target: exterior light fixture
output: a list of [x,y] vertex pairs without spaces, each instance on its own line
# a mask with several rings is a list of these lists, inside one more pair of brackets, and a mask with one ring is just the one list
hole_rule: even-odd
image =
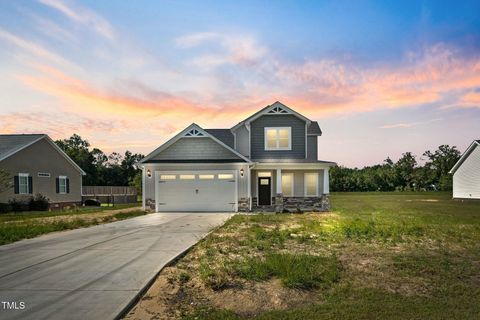
[[244,168],[240,169],[240,176],[243,177],[244,175],[244,169],[242,169]]
[[147,177],[150,178],[151,178],[152,175],[150,169],[147,169]]

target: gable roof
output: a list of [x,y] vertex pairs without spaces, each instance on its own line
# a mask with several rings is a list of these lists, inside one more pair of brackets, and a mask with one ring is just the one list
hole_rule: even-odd
[[234,136],[231,131],[230,129],[205,129],[205,131],[209,133],[225,144],[229,146],[230,148],[234,148]]
[[449,172],[450,174],[454,174],[455,172],[468,157],[473,151],[477,146],[480,146],[480,139],[478,140],[474,140],[462,155],[455,165],[453,167]]
[[231,128],[232,131],[236,130],[237,128],[246,123],[249,123],[253,121],[263,115],[268,113],[274,109],[279,107],[280,108],[287,111],[289,113],[287,114],[292,114],[303,120],[309,124],[313,123],[312,122],[311,120],[290,108],[282,103],[278,101],[277,101],[271,105],[269,105],[260,110],[249,117],[238,123],[238,124]]
[[87,174],[46,134],[9,134],[7,135],[0,135],[0,162],[28,147],[39,141],[44,139],[74,167],[83,175]]
[[23,149],[42,139],[46,135],[40,134],[10,134],[6,135],[0,135],[0,161],[5,159]]
[[314,121],[308,126],[307,131],[307,135],[316,135],[321,136],[322,134],[322,132],[317,121]]
[[190,137],[190,132],[194,131],[197,133],[201,134],[201,137],[207,137],[211,139],[237,156],[242,160],[248,163],[252,162],[247,158],[217,138],[212,134],[208,132],[195,123],[193,123],[169,140],[153,151],[140,161],[140,163],[146,163],[159,153],[166,149],[180,139],[184,137]]

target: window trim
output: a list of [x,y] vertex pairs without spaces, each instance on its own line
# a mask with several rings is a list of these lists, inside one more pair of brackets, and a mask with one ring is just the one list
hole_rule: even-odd
[[[30,175],[27,173],[18,173],[18,194],[23,195],[31,194],[29,192],[29,179]],[[21,178],[26,178],[26,192],[22,192],[21,187],[21,181],[20,183]]]
[[[67,178],[68,180],[67,176],[60,176],[58,177],[59,181],[59,194],[67,194]],[[64,185],[65,190],[66,191],[62,192],[62,188],[61,181],[63,180],[65,184]]]
[[[292,132],[291,127],[265,127],[264,130],[264,147],[265,151],[287,151],[292,149]],[[281,147],[279,146],[280,142],[279,135],[280,130],[284,130],[284,129],[288,130],[289,139],[288,143],[288,147]],[[276,147],[268,147],[267,142],[267,131],[269,130],[276,130]]]
[[[317,172],[305,172],[304,175],[304,196],[307,197],[318,197],[319,195],[319,173]],[[307,181],[306,177],[310,174],[316,175],[315,176],[316,178],[315,193],[314,195],[310,194],[307,193]]]
[[[293,172],[289,172],[285,173],[283,172],[281,173],[282,177],[282,195],[285,197],[294,197],[295,192],[294,189],[294,174]],[[285,175],[291,176],[291,194],[286,194],[284,193],[283,178],[284,174]]]

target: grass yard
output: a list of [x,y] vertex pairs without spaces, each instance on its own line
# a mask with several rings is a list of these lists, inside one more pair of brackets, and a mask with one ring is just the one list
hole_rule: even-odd
[[126,318],[131,319],[335,319],[480,319],[480,202],[467,202],[453,201],[447,193],[340,193],[332,195],[333,210],[329,213],[264,215],[237,215],[198,244],[176,263],[164,269],[150,289]]
[[0,214],[0,245],[9,243],[28,238],[32,238],[47,233],[78,228],[130,218],[146,214],[144,211],[140,210],[138,204],[118,204],[120,205],[105,207],[83,207],[72,210],[47,212],[45,211],[34,211],[4,214]]

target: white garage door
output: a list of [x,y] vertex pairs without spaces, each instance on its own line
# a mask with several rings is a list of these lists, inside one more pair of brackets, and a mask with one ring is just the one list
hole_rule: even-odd
[[156,177],[156,191],[157,211],[163,212],[174,211],[182,211],[186,212],[193,211],[217,211],[221,212],[230,211],[235,211],[236,205],[236,178],[234,172],[230,171],[216,171],[212,172],[157,172]]

